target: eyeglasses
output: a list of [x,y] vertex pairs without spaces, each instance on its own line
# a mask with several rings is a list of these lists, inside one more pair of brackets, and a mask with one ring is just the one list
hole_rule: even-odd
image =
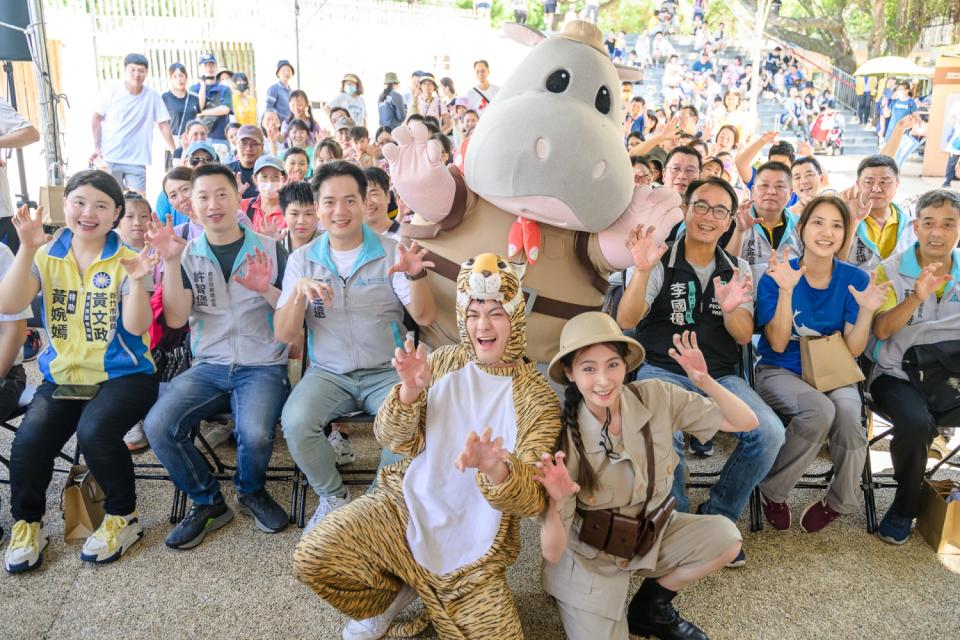
[[721,205],[712,206],[707,202],[703,200],[699,200],[690,204],[694,212],[699,215],[706,215],[709,211],[716,220],[723,220],[727,218],[731,215],[731,210]]

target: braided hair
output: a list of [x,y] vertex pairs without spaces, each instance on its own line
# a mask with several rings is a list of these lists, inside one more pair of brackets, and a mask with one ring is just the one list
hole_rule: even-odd
[[[583,397],[579,389],[574,381],[569,381],[565,388],[561,419],[562,425],[557,448],[565,453],[569,459],[570,452],[569,445],[571,441],[578,458],[578,472],[577,481],[583,492],[590,493],[600,486],[599,480],[596,472],[587,460],[580,430],[578,413]],[[628,346],[622,342],[606,342],[605,344],[625,359],[628,352]],[[565,368],[571,368],[578,350],[563,356],[562,361]]]

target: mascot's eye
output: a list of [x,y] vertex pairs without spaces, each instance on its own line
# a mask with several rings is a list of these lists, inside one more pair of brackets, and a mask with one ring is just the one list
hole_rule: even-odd
[[474,262],[475,262],[475,258],[471,258],[466,262],[466,266],[469,267],[473,266]]
[[502,270],[505,270],[507,267],[506,263],[505,263],[501,260],[502,261],[498,261],[498,268]]
[[610,113],[611,103],[610,94],[606,87],[601,87],[598,92],[595,101],[595,106],[601,113],[606,114]]
[[557,93],[562,93],[567,89],[570,81],[570,74],[567,70],[559,69],[549,75],[546,81],[546,87],[550,92]]

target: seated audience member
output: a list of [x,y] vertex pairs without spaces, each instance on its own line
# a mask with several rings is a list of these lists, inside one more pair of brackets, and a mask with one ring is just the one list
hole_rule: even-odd
[[[751,144],[745,147],[736,157],[735,163],[739,177],[743,182],[747,189],[752,191],[754,182],[758,171],[753,165],[754,161],[764,146],[770,144],[767,156],[767,162],[778,162],[790,168],[795,160],[795,151],[793,145],[785,141],[776,142],[779,133],[772,131],[766,133]],[[795,193],[791,193],[786,207],[789,207],[796,203],[797,197]]]
[[39,213],[35,218],[23,207],[13,220],[21,245],[0,286],[0,314],[21,314],[39,293],[43,295],[43,321],[50,343],[37,361],[43,379],[15,435],[10,456],[11,510],[14,522],[12,536],[4,556],[4,568],[12,574],[37,568],[49,539],[42,522],[56,455],[75,433],[86,464],[103,489],[105,517],[97,530],[84,542],[80,560],[97,563],[114,562],[142,537],[143,529],[139,521],[132,458],[123,441],[124,434],[145,415],[157,397],[158,385],[146,335],[152,318],[150,306],[151,275],[155,261],[146,250],[137,253],[124,246],[113,228],[126,211],[122,191],[115,178],[101,170],[88,170],[75,173],[65,186],[64,205],[65,226],[51,237],[45,234]]
[[[23,338],[27,329],[26,321],[34,317],[29,303],[21,312],[8,314],[0,314],[0,420],[5,421],[18,407],[20,398],[26,386],[26,375],[23,365]],[[14,261],[14,255],[6,244],[0,244],[0,281],[4,277]],[[3,535],[3,530],[0,526],[0,539]]]
[[288,183],[303,181],[310,177],[311,173],[310,162],[310,154],[304,149],[297,147],[291,147],[284,153],[283,160],[283,165],[287,178]]
[[[373,415],[399,379],[390,363],[396,346],[395,333],[405,334],[403,327],[404,308],[418,324],[430,324],[435,318],[434,300],[426,281],[425,251],[409,250],[363,225],[368,182],[361,168],[342,160],[317,166],[313,182],[321,224],[327,232],[290,256],[275,321],[277,339],[290,343],[295,341],[306,318],[311,366],[295,388],[283,409],[282,422],[284,435],[292,456],[321,500],[306,530],[316,525],[324,516],[347,502],[347,492],[335,465],[354,461],[348,437],[339,431],[332,431],[328,439],[323,430],[335,418],[359,409]],[[385,449],[383,462],[397,460]]]
[[224,164],[228,164],[237,160],[239,150],[237,146],[237,134],[242,124],[238,122],[231,122],[226,125],[225,130],[229,151],[223,160]]
[[781,260],[799,256],[803,252],[798,231],[798,217],[786,209],[791,193],[791,174],[789,166],[778,162],[771,161],[762,165],[756,170],[749,210],[742,206],[736,213],[735,229],[725,247],[727,251],[744,259],[751,267],[751,273],[754,283],[758,282],[764,272],[774,249],[780,254]]
[[278,241],[257,234],[237,223],[238,189],[234,174],[222,164],[201,165],[192,175],[192,198],[195,214],[204,227],[202,235],[188,242],[174,233],[172,225],[151,225],[147,241],[164,262],[162,306],[167,327],[178,328],[189,322],[192,339],[193,366],[175,377],[143,422],[151,445],[178,488],[194,501],[185,518],[167,535],[166,545],[175,549],[190,549],[200,544],[206,535],[228,523],[234,517],[223,496],[218,481],[195,446],[193,436],[201,420],[218,413],[232,412],[237,440],[237,470],[233,480],[237,491],[237,506],[241,513],[252,515],[259,530],[276,533],[286,527],[289,517],[265,490],[266,470],[272,451],[276,424],[288,391],[286,345],[273,338],[273,316],[287,254]]
[[857,167],[857,183],[841,194],[853,216],[854,228],[847,241],[848,250],[844,254],[850,262],[865,269],[871,269],[884,260],[913,246],[916,240],[912,216],[893,202],[900,183],[899,169],[895,161],[888,156],[874,155],[863,159]]
[[[296,147],[302,148],[309,153],[312,152],[312,146],[309,144],[310,140],[310,131],[307,123],[299,119],[294,119],[289,123],[287,131],[287,147],[291,148]],[[283,155],[282,152],[275,155],[279,156]]]
[[[629,634],[662,638],[705,639],[706,635],[674,609],[672,601],[679,590],[734,561],[742,542],[736,525],[723,516],[671,513],[672,465],[678,462],[672,448],[674,432],[688,432],[708,440],[719,430],[743,433],[756,427],[758,421],[749,406],[710,377],[694,333],[675,336],[671,355],[708,398],[655,379],[625,386],[626,374],[641,363],[645,352],[639,343],[625,336],[610,316],[594,312],[580,315],[567,322],[560,337],[560,350],[548,370],[553,383],[565,385],[560,451],[555,458],[545,453],[538,464],[538,475],[550,498],[541,529],[544,589],[556,598],[564,630],[570,640],[627,640]],[[634,545],[618,550],[579,537],[586,519],[612,513],[622,519],[653,518],[659,510],[667,514],[649,549],[639,554]],[[645,578],[624,614],[623,604],[632,574]],[[648,448],[667,453],[648,468],[655,458]],[[583,598],[587,588],[605,598]],[[582,524],[574,526],[577,515]]]
[[902,367],[903,355],[911,346],[958,339],[960,335],[960,252],[957,247],[960,236],[960,196],[954,191],[939,189],[925,193],[916,204],[916,219],[912,222],[917,238],[913,245],[882,262],[876,269],[877,281],[892,283],[887,299],[880,307],[874,320],[874,333],[877,341],[868,352],[875,364],[869,386],[874,403],[892,421],[894,430],[890,448],[897,488],[892,505],[880,522],[878,533],[881,539],[894,544],[903,544],[910,537],[913,519],[918,515],[928,449],[940,426],[957,426],[954,418],[954,424],[942,425],[944,416],[935,412],[922,392],[910,382]]
[[217,154],[213,146],[206,142],[194,142],[188,147],[184,157],[184,165],[175,167],[169,170],[163,180],[161,193],[157,197],[155,212],[160,222],[165,224],[168,216],[172,216],[175,226],[189,221],[189,216],[180,206],[187,206],[183,199],[173,194],[183,191],[186,187],[187,201],[189,197],[189,179],[193,168],[205,164],[217,162]]
[[800,527],[809,534],[820,530],[842,515],[854,512],[859,506],[860,480],[867,451],[867,438],[861,422],[861,398],[855,383],[822,394],[802,379],[800,336],[827,336],[839,331],[852,357],[858,357],[866,348],[874,311],[883,303],[888,285],[876,286],[864,271],[838,259],[851,222],[849,212],[840,198],[822,195],[806,205],[797,227],[804,247],[801,257],[789,259],[781,252],[772,252],[766,272],[758,282],[756,321],[761,330],[756,378],[756,390],[767,404],[786,419],[786,439],[767,478],[760,485],[765,517],[776,530],[787,530],[793,518],[786,500],[794,487],[827,442],[834,471],[825,495],[810,503],[800,516]]
[[321,165],[336,160],[343,159],[344,155],[342,146],[335,140],[331,138],[327,138],[317,144],[314,151],[313,164],[313,172]]
[[376,160],[370,148],[369,133],[366,127],[358,126],[351,128],[349,133],[350,139],[350,146],[353,152],[356,163],[363,169],[374,166]]
[[364,170],[367,181],[367,190],[365,204],[366,208],[363,223],[378,233],[400,242],[400,221],[389,218],[390,192],[389,177],[386,172],[377,167],[371,167]]
[[264,144],[264,138],[262,128],[251,125],[245,125],[238,130],[237,137],[239,153],[237,161],[226,165],[234,173],[242,191],[241,195],[242,199],[254,198],[258,195],[254,173],[257,159],[263,154]]
[[819,162],[812,156],[806,156],[796,158],[791,168],[792,182],[792,190],[797,196],[797,201],[788,210],[798,216],[809,202],[821,194],[828,184],[828,177],[824,172]]
[[290,253],[308,244],[322,232],[318,229],[319,220],[313,191],[309,183],[303,181],[289,182],[280,189],[279,202],[286,224],[287,233],[283,241],[285,250]]
[[[730,225],[738,205],[736,195],[728,182],[715,178],[693,181],[686,194],[685,231],[672,245],[654,246],[649,230],[638,229],[631,232],[628,241],[634,260],[617,313],[617,322],[625,329],[637,328],[638,338],[647,349],[647,363],[638,371],[638,379],[658,378],[697,392],[696,386],[668,353],[674,334],[695,329],[711,376],[746,402],[759,418],[759,427],[748,432],[735,434],[739,441],[710,491],[709,499],[698,508],[698,513],[723,515],[736,523],[754,487],[766,476],[784,440],[782,424],[775,414],[738,374],[739,356],[738,346],[750,343],[754,327],[752,293],[748,263],[723,251],[717,242]],[[680,511],[689,511],[684,487],[683,437],[674,440],[681,461],[676,467],[674,489]],[[732,565],[739,566],[746,562],[743,550]]]
[[287,183],[287,177],[282,163],[274,156],[264,155],[257,159],[254,169],[253,177],[259,194],[254,198],[241,200],[240,210],[244,211],[252,223],[255,231],[271,236],[275,235],[277,231],[286,227],[279,201],[279,191]]
[[123,245],[138,253],[145,248],[145,236],[148,224],[152,218],[152,212],[148,201],[136,191],[128,191],[123,194],[125,203],[125,213],[120,219],[116,229],[120,236]]
[[208,133],[206,127],[202,121],[197,118],[186,123],[183,132],[180,137],[180,144],[172,156],[182,162],[184,152],[190,145],[196,142],[204,142],[208,140]]

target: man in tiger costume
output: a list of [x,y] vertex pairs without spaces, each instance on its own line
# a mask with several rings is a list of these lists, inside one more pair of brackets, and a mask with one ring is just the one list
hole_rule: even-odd
[[386,635],[410,637],[424,630],[424,621],[392,626],[392,619],[419,595],[439,636],[445,639],[523,639],[517,610],[506,580],[506,568],[516,561],[520,546],[520,518],[541,514],[547,502],[541,486],[533,478],[539,455],[553,450],[561,427],[557,397],[526,353],[526,313],[519,275],[506,260],[493,254],[482,254],[463,262],[457,280],[456,312],[460,343],[439,348],[428,356],[408,342],[392,361],[401,379],[381,406],[373,429],[380,443],[406,458],[382,470],[376,490],[331,513],[301,540],[293,556],[296,577],[353,620],[344,628],[343,639],[375,639]]

